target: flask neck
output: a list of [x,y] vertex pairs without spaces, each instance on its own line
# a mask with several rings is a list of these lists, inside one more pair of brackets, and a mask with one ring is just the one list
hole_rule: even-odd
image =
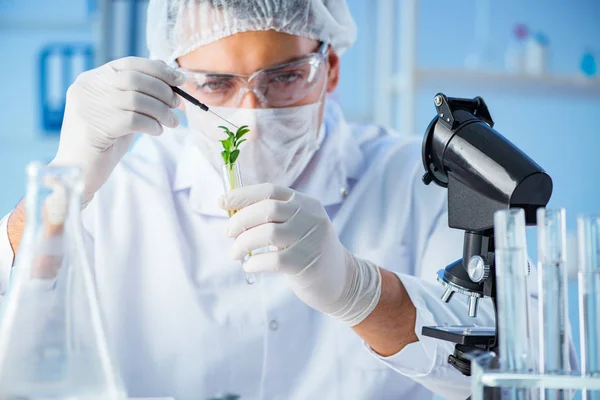
[[[76,168],[52,166],[42,166],[35,164],[28,167],[28,182],[25,200],[25,224],[19,252],[16,264],[20,270],[31,269],[27,274],[30,278],[45,279],[52,279],[57,275],[69,250],[77,247],[75,243],[69,244],[78,234],[80,228],[81,188],[79,172]],[[73,253],[70,257],[77,257]]]

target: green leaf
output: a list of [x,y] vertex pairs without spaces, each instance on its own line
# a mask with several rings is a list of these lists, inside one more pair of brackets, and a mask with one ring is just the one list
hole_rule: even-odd
[[227,139],[221,140],[220,141],[224,149],[221,153],[222,158],[226,165],[232,166],[236,162],[240,155],[240,151],[238,148],[239,145],[246,141],[246,139],[240,140],[243,136],[249,132],[250,130],[247,125],[243,125],[245,126],[240,127],[235,134],[228,128],[224,126],[217,127],[221,129],[228,135]]
[[226,133],[229,138],[232,134],[232,133],[227,127],[223,126],[219,126],[218,128],[220,128],[225,131],[223,132]]
[[227,139],[219,141],[222,143],[223,147],[227,152],[231,152],[232,150],[232,144],[230,140],[230,138]]
[[229,164],[230,153],[226,151],[223,151],[221,154],[221,155],[223,159],[225,164]]
[[236,150],[233,151],[230,156],[230,162],[231,164],[235,163],[240,153],[240,151],[236,149]]
[[247,127],[249,126],[241,126],[237,131],[236,136],[237,141],[251,130]]

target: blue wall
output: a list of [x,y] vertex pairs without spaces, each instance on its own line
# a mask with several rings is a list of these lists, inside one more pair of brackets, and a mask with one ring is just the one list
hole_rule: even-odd
[[[418,91],[418,131],[422,132],[434,114],[431,98],[440,89],[453,96],[484,96],[496,122],[496,128],[539,162],[553,177],[555,188],[550,206],[567,208],[570,230],[574,228],[574,216],[578,213],[600,213],[597,171],[600,170],[600,131],[598,120],[600,113],[600,95],[583,97],[576,94],[545,93],[537,95],[517,90],[465,87],[446,83],[440,86],[424,86]],[[83,42],[95,40],[94,32],[86,22],[88,3],[84,0],[56,0],[0,1],[0,46],[4,60],[0,68],[0,168],[3,172],[0,176],[0,214],[8,213],[23,193],[25,164],[33,159],[48,160],[54,155],[57,139],[43,134],[39,121],[37,56],[42,46],[49,42],[77,41]],[[600,55],[600,0],[506,0],[493,2],[489,62],[500,67],[512,25],[521,22],[550,35],[552,57],[551,71],[558,74],[576,74],[582,52],[586,46],[593,46]],[[461,68],[467,55],[473,48],[475,0],[420,0],[418,59],[421,67]],[[359,40],[343,58],[341,86],[338,94],[348,115],[360,120],[368,120],[373,114],[375,20],[375,0],[349,0],[350,6],[359,26]],[[576,317],[575,286],[571,285],[572,317]],[[535,236],[530,234],[530,249],[534,249]],[[402,118],[401,108],[397,118]]]
[[0,188],[0,214],[5,215],[16,204],[23,193],[25,185],[25,167],[30,160],[50,160],[54,154],[57,146],[56,138],[44,134],[40,125],[39,88],[39,77],[38,58],[41,50],[47,43],[78,42],[78,43],[92,41],[92,32],[86,23],[87,3],[82,0],[61,0],[49,2],[42,0],[30,0],[26,1],[0,1],[0,44],[3,60],[0,66],[0,160]]
[[[600,160],[596,155],[600,142],[600,129],[596,121],[600,111],[600,95],[596,92],[595,97],[566,94],[544,93],[540,95],[530,94],[524,91],[489,88],[460,87],[451,83],[435,86],[425,85],[419,90],[417,126],[419,132],[423,132],[434,115],[432,100],[434,94],[441,90],[455,97],[467,97],[482,96],[486,101],[495,120],[497,129],[529,154],[551,174],[556,185],[550,206],[567,208],[573,228],[574,214],[600,212],[596,171],[600,169]],[[551,73],[574,75],[579,73],[579,63],[585,47],[592,46],[600,55],[600,2],[596,0],[506,0],[492,2],[492,13],[490,59],[494,67],[502,69],[504,53],[513,24],[522,22],[549,35],[551,48]],[[420,0],[418,59],[420,68],[462,68],[466,57],[474,46],[474,0]],[[374,48],[375,10],[371,1],[355,0],[349,2],[359,25],[359,39],[355,47],[349,50],[342,65],[342,81],[339,95],[348,115],[366,118],[373,111],[372,96],[374,84]],[[589,163],[585,169],[580,162],[584,160]]]

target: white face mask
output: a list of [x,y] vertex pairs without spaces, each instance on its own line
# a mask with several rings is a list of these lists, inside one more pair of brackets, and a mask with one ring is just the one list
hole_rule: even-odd
[[[290,187],[303,171],[318,148],[324,135],[320,130],[320,113],[324,99],[325,89],[320,101],[313,104],[295,107],[263,109],[212,107],[210,109],[224,118],[239,126],[248,125],[250,132],[244,137],[248,140],[241,144],[238,161],[244,186],[268,182],[279,186]],[[221,157],[222,145],[220,141],[228,137],[218,125],[226,125],[223,121],[211,113],[186,103],[186,113],[190,130],[194,135],[197,146],[219,173],[224,162]]]

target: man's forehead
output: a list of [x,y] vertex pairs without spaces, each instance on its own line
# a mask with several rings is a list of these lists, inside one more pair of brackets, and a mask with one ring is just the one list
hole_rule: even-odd
[[317,50],[319,43],[315,40],[272,31],[247,32],[239,33],[200,47],[188,54],[179,58],[180,66],[191,70],[221,73],[231,73],[249,75],[258,70],[272,67],[301,58]]

